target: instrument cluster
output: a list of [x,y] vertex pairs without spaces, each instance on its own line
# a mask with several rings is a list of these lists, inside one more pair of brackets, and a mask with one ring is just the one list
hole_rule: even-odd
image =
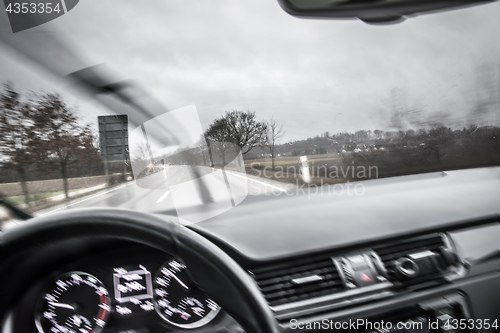
[[35,308],[34,319],[37,330],[41,333],[95,333],[113,331],[121,332],[120,328],[155,326],[174,329],[192,329],[202,327],[213,321],[221,312],[219,306],[202,292],[190,278],[187,267],[180,260],[150,250],[132,254],[124,254],[120,255],[116,253],[112,256],[97,256],[79,264],[77,263],[66,266],[68,270],[60,271],[51,275],[44,284]]

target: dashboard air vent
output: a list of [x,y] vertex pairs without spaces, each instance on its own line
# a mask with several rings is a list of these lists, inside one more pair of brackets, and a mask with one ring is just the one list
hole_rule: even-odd
[[390,280],[399,279],[400,281],[401,277],[397,273],[405,270],[404,264],[408,265],[407,270],[409,271],[413,270],[411,266],[413,261],[409,260],[405,263],[402,259],[409,259],[427,257],[432,260],[432,265],[435,269],[446,268],[447,264],[446,260],[443,257],[446,246],[441,234],[433,234],[392,242],[374,247],[374,249],[380,258],[388,272]]
[[325,258],[302,261],[295,261],[285,262],[259,267],[251,271],[265,298],[271,306],[275,306],[318,297],[344,290],[344,287],[334,264],[331,258],[326,256]]

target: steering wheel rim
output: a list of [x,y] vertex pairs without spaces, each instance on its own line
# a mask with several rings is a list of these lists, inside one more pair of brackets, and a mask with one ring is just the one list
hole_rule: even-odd
[[[23,292],[23,286],[30,282],[29,277],[19,271],[19,264],[29,251],[61,240],[73,238],[81,239],[86,237],[92,238],[107,236],[143,244],[160,250],[178,258],[185,263],[194,282],[198,285],[248,332],[276,333],[281,331],[279,326],[269,307],[252,278],[226,253],[202,236],[176,222],[174,217],[166,217],[126,210],[105,208],[107,209],[88,209],[70,210],[34,218],[20,226],[2,233],[2,252],[6,254],[2,260],[3,271],[1,285],[4,306],[13,305]],[[7,318],[1,318],[3,323]]]

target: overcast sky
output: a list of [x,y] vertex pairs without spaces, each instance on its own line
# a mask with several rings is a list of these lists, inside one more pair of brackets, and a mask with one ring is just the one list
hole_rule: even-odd
[[[0,13],[2,39],[21,45],[48,63],[62,75],[90,66],[103,63],[124,79],[132,79],[169,109],[196,104],[203,128],[226,111],[237,109],[255,111],[259,119],[266,120],[272,116],[288,130],[285,140],[304,138],[328,131],[332,133],[365,129],[406,129],[438,121],[452,126],[464,126],[474,123],[499,122],[498,115],[500,80],[500,3],[416,17],[395,25],[373,26],[354,20],[308,20],[291,17],[280,8],[275,0],[201,0],[126,1],[122,0],[83,1],[71,11],[59,18],[36,28],[13,34],[7,24],[5,12]],[[15,52],[0,44],[0,81],[11,80],[21,91],[62,90],[70,103],[75,105],[87,121],[93,121],[95,112],[108,112],[97,108],[97,103],[74,97],[67,92],[67,82],[60,80],[26,61]],[[46,43],[47,36],[55,37],[64,44],[65,52]],[[482,103],[482,112],[471,112],[478,109],[478,99],[496,101],[497,105]],[[396,109],[405,110],[405,114],[395,123],[393,115]]]

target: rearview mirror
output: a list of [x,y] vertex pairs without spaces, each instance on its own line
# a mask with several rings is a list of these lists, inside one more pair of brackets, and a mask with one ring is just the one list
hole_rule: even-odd
[[488,3],[496,0],[483,1],[465,0],[278,0],[279,4],[285,11],[294,16],[302,17],[321,18],[358,18],[363,21],[369,23],[397,23],[409,16],[431,11],[444,10],[453,8]]

